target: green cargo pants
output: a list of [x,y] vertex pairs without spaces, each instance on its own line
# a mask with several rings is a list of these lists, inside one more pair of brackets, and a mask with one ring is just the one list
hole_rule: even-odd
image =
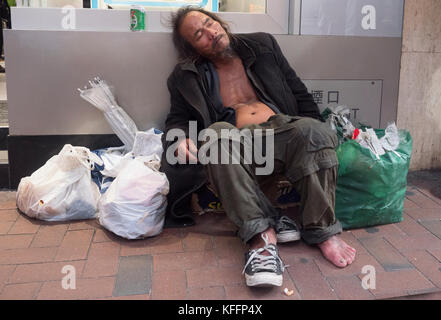
[[[248,129],[253,133],[258,129],[263,129],[263,151],[265,155],[265,145],[271,135],[265,134],[265,129],[274,129],[274,170],[272,175],[279,173],[287,177],[301,197],[302,237],[308,244],[318,244],[341,232],[342,228],[341,223],[336,220],[334,208],[338,161],[334,150],[337,144],[337,138],[328,125],[312,118],[290,116],[278,114],[271,117],[267,122],[257,125],[249,125],[240,130]],[[205,168],[208,179],[222,203],[227,215],[238,227],[238,236],[246,243],[256,235],[275,225],[278,212],[259,188],[261,183],[272,177],[267,175],[256,175],[256,167],[263,167],[253,163],[246,163],[242,153],[239,164],[221,164],[220,153],[225,151],[231,158],[232,148],[232,138],[222,138],[220,133],[222,129],[238,129],[227,122],[217,122],[208,127],[216,132],[219,139],[210,139],[205,146],[216,144],[219,151],[219,163],[208,163]]]

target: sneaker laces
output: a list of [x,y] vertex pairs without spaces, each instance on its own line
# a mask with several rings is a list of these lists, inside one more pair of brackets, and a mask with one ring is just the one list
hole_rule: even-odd
[[[277,261],[279,261],[281,266],[281,271],[283,272],[285,267],[282,261],[278,255],[276,249],[274,245],[268,243],[268,237],[266,233],[261,235],[261,236],[265,243],[265,247],[257,249],[251,251],[252,253],[249,258],[244,267],[242,274],[244,274],[247,267],[251,264],[252,271],[259,269],[267,270],[275,272],[277,271]],[[270,252],[270,256],[260,254],[264,251]]]

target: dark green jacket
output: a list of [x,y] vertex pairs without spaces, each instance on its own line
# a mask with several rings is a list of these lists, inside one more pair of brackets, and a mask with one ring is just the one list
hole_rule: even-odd
[[[274,37],[268,33],[238,34],[232,40],[232,46],[241,58],[250,81],[254,87],[267,95],[279,109],[282,113],[294,116],[304,116],[321,119],[319,108],[305,86],[288,63]],[[178,64],[168,79],[167,83],[171,98],[171,108],[166,120],[166,126],[165,133],[170,129],[179,128],[188,133],[188,121],[197,121],[199,131],[211,125],[210,110],[210,103],[206,96],[206,91],[197,67],[198,61],[194,62]],[[166,134],[163,134],[163,140],[164,150],[161,168],[166,174],[170,183],[170,192],[168,196],[168,203],[166,223],[168,226],[177,225],[190,225],[194,223],[190,208],[191,194],[204,185],[206,181],[202,165],[169,165],[165,158],[167,148],[172,142],[165,142]]]

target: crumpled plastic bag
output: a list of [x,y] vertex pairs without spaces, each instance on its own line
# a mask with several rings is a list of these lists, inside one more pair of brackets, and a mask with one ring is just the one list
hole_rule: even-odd
[[326,121],[333,131],[336,132],[340,140],[345,140],[351,138],[355,129],[354,125],[350,122],[349,117],[351,110],[346,106],[342,105],[334,107],[328,107],[325,114]]
[[54,156],[47,161],[46,164],[37,170],[30,176],[21,179],[18,187],[16,200],[18,208],[24,213],[30,217],[42,220],[51,221],[63,221],[96,218],[97,205],[100,195],[98,188],[91,180],[91,171],[95,163],[102,164],[102,161],[88,149],[83,147],[77,147],[67,144],[63,148],[58,155]]
[[127,163],[107,190],[101,197],[99,204],[99,221],[102,226],[112,232],[126,239],[138,239],[158,235],[162,230],[164,223],[167,200],[166,196],[169,191],[169,183],[165,174],[158,171],[160,166],[160,158],[156,154],[146,157],[137,157]]
[[384,131],[384,135],[380,140],[377,136],[376,132],[372,128],[368,128],[365,132],[361,131],[357,138],[355,139],[361,146],[370,150],[376,157],[378,159],[388,151],[392,152],[401,158],[400,154],[395,151],[398,147],[400,143],[399,131],[395,124],[396,123],[390,123]]

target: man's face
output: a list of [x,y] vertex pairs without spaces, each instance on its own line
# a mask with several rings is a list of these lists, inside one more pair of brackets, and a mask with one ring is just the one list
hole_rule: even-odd
[[181,35],[200,55],[210,59],[222,56],[224,52],[228,51],[230,47],[230,41],[228,36],[220,24],[220,23],[214,20],[210,17],[198,11],[191,11],[184,18],[179,31]]

